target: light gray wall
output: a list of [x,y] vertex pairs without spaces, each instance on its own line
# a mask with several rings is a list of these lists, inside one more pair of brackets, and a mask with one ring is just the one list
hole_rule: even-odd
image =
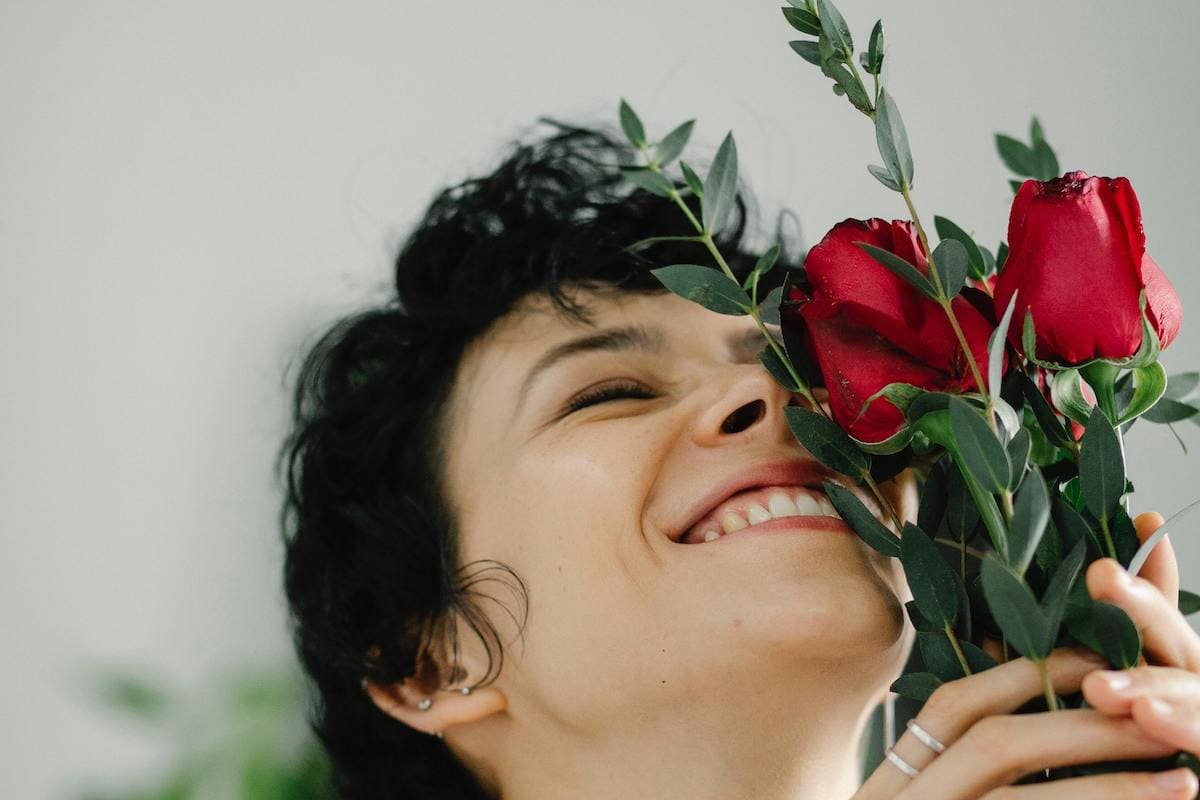
[[[623,94],[641,110],[653,133],[698,115],[697,140],[711,148],[731,126],[738,136],[745,173],[768,211],[785,204],[799,213],[811,240],[844,216],[901,216],[904,209],[863,170],[877,156],[870,127],[785,45],[790,36],[775,4],[708,0],[471,3],[159,2],[8,0],[0,6],[0,521],[5,573],[0,583],[2,792],[7,798],[61,797],[93,776],[121,777],[157,761],[167,746],[85,703],[87,666],[97,661],[139,665],[189,687],[224,666],[286,657],[271,460],[283,428],[285,367],[298,346],[341,311],[377,296],[395,243],[435,188],[492,162],[501,144],[541,113],[587,121],[611,119]],[[990,142],[993,130],[1022,131],[1037,111],[1066,168],[1131,177],[1143,204],[1151,251],[1174,281],[1191,315],[1200,305],[1194,239],[1200,213],[1194,33],[1200,26],[1200,5],[1193,2],[844,0],[842,8],[864,41],[876,14],[886,17],[892,89],[905,115],[917,160],[917,199],[926,214],[947,213],[994,244],[1004,232],[1010,196]],[[1130,446],[1139,507],[1172,512],[1199,495],[1195,458],[1185,458],[1166,430],[1138,426]],[[1200,366],[1200,325],[1190,318],[1165,360],[1170,372]],[[1200,542],[1185,529],[1176,539],[1187,585],[1200,589]],[[1182,434],[1197,447],[1200,433],[1186,424]]]

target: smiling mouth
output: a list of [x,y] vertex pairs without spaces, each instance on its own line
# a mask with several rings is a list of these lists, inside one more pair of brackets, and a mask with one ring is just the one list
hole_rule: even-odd
[[790,530],[800,527],[809,529],[845,532],[849,530],[823,491],[803,486],[769,486],[742,491],[725,500],[684,533],[679,542],[685,544],[701,544],[714,542],[734,534]]

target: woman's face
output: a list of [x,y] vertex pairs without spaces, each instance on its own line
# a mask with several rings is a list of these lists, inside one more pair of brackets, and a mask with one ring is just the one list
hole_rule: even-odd
[[[756,360],[765,342],[751,318],[718,315],[672,294],[578,294],[594,315],[592,327],[553,314],[548,299],[535,297],[476,341],[464,356],[448,408],[447,492],[461,532],[460,565],[490,558],[512,567],[529,589],[529,618],[522,641],[502,606],[486,602],[483,607],[502,633],[506,663],[496,685],[505,692],[510,712],[552,719],[578,730],[601,729],[634,710],[643,722],[681,699],[694,704],[749,682],[767,689],[821,681],[879,689],[900,670],[904,647],[900,569],[862,544],[847,528],[781,522],[759,535],[738,535],[691,543],[677,542],[684,527],[708,510],[738,478],[767,466],[791,465],[778,480],[795,496],[797,483],[819,485],[823,472],[789,432],[782,409],[792,400]],[[547,357],[573,340],[617,329],[627,331],[601,348],[578,349],[549,363]],[[571,399],[606,385],[634,389],[636,394],[570,410]],[[514,598],[499,582],[476,585],[519,615]],[[888,486],[904,510],[911,501],[911,487]]]

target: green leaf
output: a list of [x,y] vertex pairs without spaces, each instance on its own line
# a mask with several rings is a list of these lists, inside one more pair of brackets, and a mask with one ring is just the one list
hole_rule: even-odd
[[1143,415],[1155,405],[1164,394],[1167,386],[1167,379],[1165,371],[1157,361],[1145,366],[1135,368],[1131,371],[1134,389],[1132,397],[1127,405],[1120,413],[1119,422],[1123,424],[1138,417]]
[[1058,163],[1055,153],[1046,142],[1041,141],[1034,144],[1032,148],[1035,171],[1034,177],[1042,181],[1052,180],[1060,175]]
[[772,325],[777,325],[781,324],[780,315],[780,306],[784,287],[780,285],[771,290],[762,301],[759,308],[760,313],[760,317],[765,324]]
[[621,98],[619,109],[620,124],[628,140],[639,149],[646,146],[645,129],[639,117],[625,100]]
[[1200,595],[1181,589],[1179,592],[1178,607],[1180,612],[1185,616],[1193,614],[1200,610]]
[[959,469],[953,466],[949,471],[947,480],[946,520],[948,530],[957,538],[964,541],[970,538],[980,521],[979,512]]
[[944,681],[954,680],[965,676],[963,669],[944,630],[939,630],[935,632],[920,632],[916,634],[917,644],[923,664],[928,671]]
[[1023,184],[1023,181],[1017,180],[1010,180],[1009,183],[1010,187],[1015,195],[1019,191]]
[[812,64],[818,66],[822,65],[819,43],[807,40],[793,40],[789,42],[790,47],[802,58]]
[[1000,397],[1005,353],[1007,345],[1007,338],[1019,290],[1014,292],[997,328],[990,336],[988,346],[988,357],[987,374],[989,393],[993,406],[997,403]]
[[789,427],[796,439],[821,463],[838,473],[860,479],[870,468],[870,458],[858,448],[850,438],[836,423],[819,413],[796,406],[787,406],[784,410]]
[[949,300],[958,294],[964,285],[968,272],[968,256],[966,248],[959,241],[952,239],[945,239],[936,246],[932,258],[932,263],[937,272],[941,282],[943,298]]
[[766,252],[759,257],[751,273],[752,275],[756,274],[760,276],[771,271],[775,265],[782,248],[779,244],[775,244]]
[[872,30],[869,41],[869,46],[864,67],[869,74],[877,75],[881,73],[885,50],[882,20],[877,20]]
[[789,7],[783,7],[781,10],[790,25],[800,32],[817,36],[821,34],[820,20],[814,15],[804,9]]
[[949,408],[951,428],[957,445],[957,455],[960,465],[981,487],[992,493],[1002,492],[1007,486],[1011,473],[1011,468],[1005,448],[996,437],[979,411],[961,399],[954,397],[950,399]]
[[683,174],[686,183],[694,195],[699,198],[702,198],[704,193],[703,186],[703,182],[691,167],[686,162],[680,161],[679,165]]
[[623,169],[622,173],[626,179],[643,189],[659,197],[669,197],[674,188],[670,180],[660,173],[652,171],[647,168],[637,168],[633,169]]
[[1180,400],[1185,398],[1200,386],[1200,372],[1193,372],[1180,373],[1170,376],[1165,394],[1169,399]]
[[921,530],[910,523],[906,523],[901,538],[901,560],[908,583],[921,614],[928,620],[937,624],[953,626],[958,614],[958,597],[954,572],[930,538]]
[[1034,468],[1029,473],[1016,495],[1012,520],[1009,527],[1009,565],[1020,575],[1024,575],[1045,531],[1050,518],[1050,501],[1048,492],[1040,471]]
[[1092,412],[1092,408],[1083,392],[1081,375],[1078,369],[1067,369],[1054,374],[1050,385],[1052,401],[1055,407],[1070,419],[1081,424],[1086,424]]
[[682,152],[690,139],[695,123],[695,119],[684,122],[666,135],[658,144],[655,149],[655,160],[661,165],[665,165],[675,160]]
[[969,666],[973,673],[982,672],[997,666],[996,660],[985,651],[980,648],[969,641],[960,640],[959,645],[962,650]]
[[775,379],[780,385],[792,392],[800,392],[800,388],[795,382],[780,358],[773,348],[767,345],[759,354],[759,361]]
[[732,133],[728,133],[722,142],[714,159],[704,184],[704,191],[702,199],[702,215],[703,223],[707,231],[712,232],[721,229],[735,204],[738,172],[738,159],[736,146]]
[[1200,412],[1200,408],[1186,403],[1163,396],[1149,410],[1142,414],[1142,418],[1149,422],[1160,424],[1168,424],[1194,418]]
[[672,292],[718,313],[734,316],[748,314],[752,305],[749,297],[739,285],[717,269],[700,265],[674,265],[650,270]]
[[984,255],[971,236],[951,220],[945,217],[935,215],[934,220],[939,239],[944,241],[952,239],[959,242],[965,248],[968,259],[969,273],[972,278],[982,279],[986,274]]
[[853,42],[848,25],[834,4],[831,0],[816,0],[816,6],[818,10],[822,32],[835,50],[841,54],[844,60],[853,56],[854,48]]
[[1095,533],[1067,498],[1061,496],[1054,499],[1052,505],[1052,517],[1056,528],[1062,538],[1065,547],[1072,548],[1079,542],[1083,541],[1093,555],[1099,555],[1103,550]]
[[915,288],[927,297],[933,300],[937,300],[937,293],[931,282],[913,265],[896,254],[865,242],[853,242],[859,247],[869,254],[879,263]]
[[1033,412],[1040,428],[1051,442],[1058,446],[1064,446],[1070,442],[1065,428],[1033,380],[1023,374],[1019,374],[1018,381],[1027,405]]
[[1011,471],[1008,488],[1015,490],[1020,484],[1024,477],[1032,446],[1032,436],[1026,428],[1020,428],[1006,446],[1006,450],[1009,457]]
[[1093,409],[1080,443],[1079,472],[1081,493],[1088,510],[1099,519],[1108,518],[1124,493],[1126,482],[1124,459],[1116,432],[1107,416],[1098,407]]
[[1142,646],[1141,634],[1136,625],[1120,607],[1104,602],[1095,602],[1086,615],[1069,624],[1069,631],[1079,642],[1101,654],[1118,668],[1127,669],[1137,666]]
[[995,554],[988,553],[983,560],[981,568],[982,584],[989,609],[1009,644],[1022,655],[1034,660],[1042,660],[1047,657],[1054,643],[1050,640],[1048,620],[1028,587],[1017,574],[999,560]]
[[1130,575],[1137,576],[1152,551],[1168,533],[1168,528],[1193,509],[1200,505],[1200,499],[1189,504],[1166,520],[1143,544],[1142,542],[1129,562],[1127,569]]
[[1048,628],[1048,635],[1052,641],[1056,640],[1064,617],[1071,588],[1081,571],[1087,551],[1086,542],[1080,539],[1070,552],[1060,563],[1054,573],[1043,596],[1041,607],[1045,615]]
[[919,491],[919,505],[917,521],[918,527],[925,531],[937,532],[946,513],[947,505],[947,477],[946,470],[943,464],[939,462],[931,468]]
[[1003,134],[995,134],[995,140],[998,152],[1003,162],[1011,171],[1020,176],[1027,177],[1035,177],[1037,173],[1037,164],[1035,154],[1029,146],[1018,140]]
[[915,630],[919,631],[934,632],[942,631],[944,629],[927,620],[921,614],[915,601],[910,600],[904,603],[906,612]]
[[899,184],[886,168],[872,164],[867,167],[869,173],[888,189],[896,192],[900,192],[901,188]]
[[911,186],[913,181],[913,162],[906,132],[900,112],[889,92],[881,88],[876,113],[875,124],[877,143],[882,160],[892,176],[902,185]]
[[831,482],[825,482],[823,485],[828,498],[841,517],[862,540],[878,552],[888,557],[899,557],[901,553],[900,542],[896,535],[879,522],[872,513],[852,491]]
[[924,703],[943,682],[936,676],[927,672],[904,674],[890,685],[890,691],[909,699]]
[[103,702],[128,714],[147,720],[161,719],[169,706],[170,702],[168,694],[162,687],[146,679],[123,673],[110,673],[102,677],[99,688],[100,697]]

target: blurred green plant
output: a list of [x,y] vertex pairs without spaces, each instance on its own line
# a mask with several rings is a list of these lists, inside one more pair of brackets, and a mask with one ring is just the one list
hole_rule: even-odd
[[220,677],[197,692],[172,690],[158,681],[123,670],[103,670],[97,681],[96,696],[105,707],[133,720],[172,742],[173,753],[168,764],[158,775],[133,780],[131,789],[88,791],[80,800],[204,800],[211,798],[250,800],[332,800],[328,759],[306,723],[306,695],[303,680],[293,668],[242,669]]

